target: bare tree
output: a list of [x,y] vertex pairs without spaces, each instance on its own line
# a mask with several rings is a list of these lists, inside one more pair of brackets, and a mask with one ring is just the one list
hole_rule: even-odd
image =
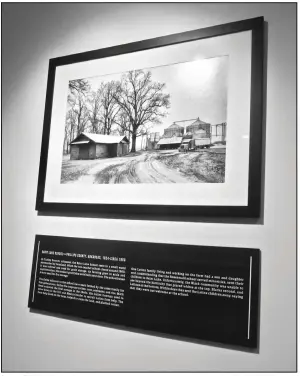
[[75,80],[69,81],[69,92],[74,95],[81,94],[85,95],[86,94],[90,91],[90,86],[89,82],[85,79],[79,79]]
[[69,153],[69,145],[72,140],[79,134],[86,129],[88,121],[88,110],[86,105],[88,97],[90,93],[90,85],[88,81],[84,79],[69,81],[69,86],[67,106],[67,110],[65,123],[64,144],[63,149],[64,153]]
[[118,122],[119,125],[124,132],[127,132],[131,135],[132,143],[131,153],[136,151],[136,138],[140,135],[146,133],[153,124],[161,122],[161,118],[167,115],[166,111],[170,106],[170,95],[163,92],[164,91],[166,84],[152,81],[152,75],[150,71],[136,70],[123,75],[121,82],[117,85],[116,92],[114,96],[116,102],[119,106],[122,115]]
[[115,120],[116,123],[118,127],[117,130],[117,132],[119,135],[126,136],[130,142],[131,139],[132,129],[132,126],[129,118],[125,112],[121,109],[118,114],[118,115]]
[[63,151],[64,154],[69,154],[69,150],[70,134],[70,129],[71,125],[70,124],[70,120],[67,115],[66,119],[65,128],[64,138]]
[[76,137],[85,130],[89,119],[89,111],[87,107],[85,97],[84,99],[83,95],[79,94],[76,100],[76,102],[72,109],[75,114],[76,122],[76,133],[78,133],[74,136]]
[[69,145],[72,140],[73,140],[74,136],[76,133],[77,116],[72,107],[67,111],[66,118],[65,126],[64,141],[64,153],[69,154]]
[[89,119],[91,128],[91,132],[97,134],[101,133],[101,129],[100,118],[101,114],[100,113],[102,107],[101,100],[101,90],[99,89],[96,91],[92,92],[88,101],[90,106],[89,107]]
[[89,112],[85,98],[80,94],[74,97],[71,104],[69,104],[69,108],[67,112],[66,121],[66,127],[69,121],[71,125],[70,128],[71,137],[72,139],[76,137],[87,129],[89,120]]
[[120,108],[116,100],[116,93],[119,83],[114,81],[111,81],[106,83],[102,83],[99,89],[100,97],[101,109],[100,116],[100,120],[102,127],[102,133],[107,135],[111,134],[113,124],[116,123],[116,118],[119,112],[120,112]]

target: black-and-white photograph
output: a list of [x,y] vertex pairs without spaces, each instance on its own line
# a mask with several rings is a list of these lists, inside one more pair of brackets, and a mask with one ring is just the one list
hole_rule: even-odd
[[203,59],[112,74],[89,77],[69,81],[66,114],[61,175],[61,184],[127,184],[150,183],[225,183],[227,116],[228,56],[218,56],[211,58]]

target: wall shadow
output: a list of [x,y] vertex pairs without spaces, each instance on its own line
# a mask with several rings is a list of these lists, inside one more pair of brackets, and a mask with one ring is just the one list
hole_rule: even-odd
[[255,349],[250,349],[242,346],[232,345],[226,345],[221,343],[203,340],[193,339],[175,335],[168,334],[147,330],[129,327],[122,325],[94,321],[89,319],[79,318],[73,316],[69,316],[64,314],[50,312],[38,309],[30,308],[29,310],[31,313],[40,314],[56,318],[93,325],[99,326],[111,329],[115,329],[129,332],[139,334],[155,336],[155,337],[181,341],[186,342],[202,345],[216,347],[225,349],[238,351],[256,354],[259,354],[259,347]]
[[263,218],[261,217],[257,218],[229,217],[198,216],[197,217],[193,216],[190,217],[186,216],[178,216],[170,215],[160,216],[148,214],[124,214],[120,213],[116,214],[108,212],[103,212],[99,213],[95,212],[73,211],[56,211],[49,210],[45,211],[38,211],[38,216],[70,217],[89,218],[115,219],[134,220],[160,221],[177,222],[188,222],[211,223],[238,224],[261,225],[263,224]]

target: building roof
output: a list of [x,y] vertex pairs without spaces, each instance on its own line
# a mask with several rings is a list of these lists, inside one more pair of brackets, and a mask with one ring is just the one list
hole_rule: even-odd
[[72,141],[71,144],[74,144],[83,143],[83,141],[75,141],[82,135],[83,135],[88,138],[92,141],[96,143],[107,144],[117,144],[122,142],[123,143],[129,143],[129,141],[126,136],[120,136],[106,135],[90,133],[83,132]]
[[73,145],[82,144],[87,144],[91,141],[75,141],[70,143]]
[[178,123],[177,125],[175,121],[174,123],[173,123],[168,127],[166,129],[180,128],[184,128],[184,127],[179,125]]
[[178,137],[174,136],[173,137],[167,138],[161,138],[157,144],[157,145],[161,145],[174,144],[181,143],[182,139],[182,137]]
[[207,125],[210,123],[207,123],[199,119],[199,116],[193,123],[188,126],[188,127],[200,125]]

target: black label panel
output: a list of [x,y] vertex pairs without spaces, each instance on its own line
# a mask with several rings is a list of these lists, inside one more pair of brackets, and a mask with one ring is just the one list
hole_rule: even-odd
[[146,331],[194,340],[210,341],[249,348],[257,348],[259,269],[260,250],[253,249],[133,242],[47,236],[36,235],[29,298],[30,308],[68,315],[78,318],[89,319],[104,323],[118,325]]

